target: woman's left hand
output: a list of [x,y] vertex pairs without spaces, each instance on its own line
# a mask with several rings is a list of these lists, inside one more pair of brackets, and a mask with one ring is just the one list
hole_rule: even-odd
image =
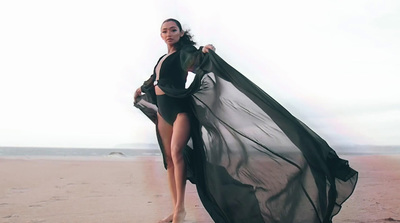
[[140,86],[135,92],[134,95],[134,102],[137,102],[137,99],[142,93]]
[[217,49],[211,44],[207,44],[209,45],[204,46],[202,50],[203,54],[204,53],[210,52],[208,51],[211,50],[215,51]]

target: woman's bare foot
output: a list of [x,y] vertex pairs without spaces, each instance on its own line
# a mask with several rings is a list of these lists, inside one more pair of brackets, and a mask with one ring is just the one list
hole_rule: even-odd
[[185,209],[181,209],[183,210],[177,211],[175,212],[173,217],[173,221],[171,222],[176,223],[183,223],[186,215],[186,213]]
[[173,214],[172,214],[168,216],[158,222],[159,223],[168,223],[172,222],[173,218]]

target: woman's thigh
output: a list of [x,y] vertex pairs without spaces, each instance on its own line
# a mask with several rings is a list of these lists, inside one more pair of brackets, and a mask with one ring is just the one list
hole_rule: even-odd
[[161,115],[158,112],[157,114],[158,118],[158,122],[157,127],[163,144],[164,150],[166,154],[167,158],[171,158],[171,140],[173,131],[173,127],[163,119]]
[[172,150],[178,150],[176,151],[171,151],[174,152],[181,152],[187,143],[190,137],[190,119],[188,114],[186,113],[179,113],[174,123],[173,128],[171,143]]

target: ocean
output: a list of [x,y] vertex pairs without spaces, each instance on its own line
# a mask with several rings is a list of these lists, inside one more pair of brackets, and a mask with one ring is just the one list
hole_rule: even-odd
[[[157,144],[149,144],[147,145],[135,148],[62,148],[40,147],[0,147],[0,157],[31,158],[55,158],[53,157],[62,158],[92,158],[113,157],[128,158],[144,156],[161,156],[160,150]],[[370,155],[383,154],[387,155],[394,154],[400,154],[400,146],[384,146],[362,145],[345,146],[331,146],[339,155]]]
[[0,147],[0,157],[29,158],[86,158],[91,158],[114,157],[127,158],[143,156],[161,156],[161,152],[157,145],[150,145],[143,148],[137,148],[133,149],[125,148],[62,148],[40,147]]

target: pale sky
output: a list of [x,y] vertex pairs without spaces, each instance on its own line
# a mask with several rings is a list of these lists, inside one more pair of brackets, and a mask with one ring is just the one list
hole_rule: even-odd
[[151,73],[158,58],[166,52],[166,47],[158,34],[162,21],[171,17],[179,19],[185,28],[190,29],[198,45],[213,44],[221,57],[264,90],[331,144],[347,144],[400,145],[400,31],[400,1],[395,0],[375,1],[235,1],[174,1],[156,0],[134,1],[105,1],[83,0],[61,1],[0,1],[0,146],[100,147],[111,147],[134,143],[156,143],[154,126],[140,111],[132,106],[133,93]]

